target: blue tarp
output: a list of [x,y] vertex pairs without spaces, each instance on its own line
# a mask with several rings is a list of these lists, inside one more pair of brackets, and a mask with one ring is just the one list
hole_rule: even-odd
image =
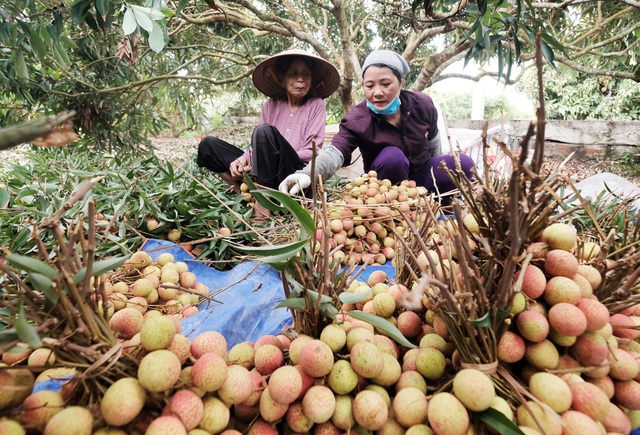
[[[215,330],[223,334],[227,340],[229,348],[240,342],[247,341],[255,342],[259,337],[269,334],[277,334],[293,323],[290,311],[285,308],[275,308],[284,298],[284,294],[280,274],[272,268],[254,261],[242,262],[229,271],[220,271],[194,259],[192,255],[179,246],[165,240],[149,239],[142,248],[155,260],[162,252],[169,252],[174,255],[174,260],[187,263],[189,270],[196,274],[198,281],[208,286],[216,301],[221,302],[202,302],[199,307],[199,313],[182,320],[183,334],[192,339],[198,333],[208,330]],[[390,278],[395,275],[395,267],[388,265],[383,266],[370,266],[360,274],[359,279],[364,280],[375,270],[385,270]]]
[[224,335],[230,348],[236,344],[245,341],[255,342],[262,335],[279,333],[284,328],[293,324],[290,311],[285,308],[274,308],[284,297],[280,275],[277,271],[270,267],[253,261],[242,262],[229,271],[219,271],[197,260],[183,248],[167,241],[154,239],[150,239],[143,245],[143,250],[147,251],[154,260],[162,253],[168,252],[174,255],[174,261],[186,262],[190,271],[196,275],[198,281],[208,286],[216,301],[205,301],[198,306],[200,312],[182,320],[182,333],[191,339],[201,332],[214,329]]
[[[188,266],[190,271],[196,274],[197,281],[207,285],[217,302],[203,302],[198,307],[200,312],[182,320],[182,333],[191,339],[201,332],[209,330],[218,331],[226,337],[229,349],[236,344],[245,341],[254,342],[263,335],[280,333],[283,329],[293,324],[291,313],[287,308],[274,308],[285,298],[280,273],[270,267],[255,261],[242,262],[229,271],[220,271],[194,259],[192,255],[179,246],[167,241],[150,238],[144,245],[142,249],[148,252],[154,260],[162,253],[169,252],[174,255],[174,261],[184,261]],[[379,266],[369,266],[358,276],[358,280],[367,280],[369,275],[376,270],[384,270],[391,279],[395,274],[395,268],[389,264]]]

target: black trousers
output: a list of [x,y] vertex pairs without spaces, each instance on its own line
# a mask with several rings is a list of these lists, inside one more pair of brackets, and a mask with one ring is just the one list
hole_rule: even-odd
[[[252,152],[251,175],[258,184],[271,188],[277,189],[279,185],[287,176],[304,167],[305,163],[301,161],[297,153],[275,127],[267,124],[261,124],[254,129],[251,141]],[[245,153],[241,149],[225,141],[213,136],[207,136],[200,141],[198,148],[197,164],[217,173],[229,171],[230,164]]]

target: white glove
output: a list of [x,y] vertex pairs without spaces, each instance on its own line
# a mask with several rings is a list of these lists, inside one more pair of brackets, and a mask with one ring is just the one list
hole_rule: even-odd
[[310,176],[304,173],[295,173],[288,176],[280,183],[279,188],[280,191],[292,195],[299,193],[303,190],[311,185],[311,180]]

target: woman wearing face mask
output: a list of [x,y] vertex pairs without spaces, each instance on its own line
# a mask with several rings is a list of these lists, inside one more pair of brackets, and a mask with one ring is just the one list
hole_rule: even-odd
[[[326,104],[324,99],[330,96],[339,86],[339,73],[335,67],[323,59],[302,50],[294,49],[277,54],[260,63],[253,72],[253,80],[255,87],[268,97],[262,108],[259,124],[253,131],[250,148],[245,151],[214,136],[206,136],[200,143],[198,149],[197,164],[216,173],[238,193],[245,173],[249,173],[259,185],[275,188],[289,175],[305,166],[312,158],[313,144],[320,150],[324,141],[326,121]],[[267,214],[266,210],[256,204],[256,214]]]
[[[364,171],[376,170],[378,179],[388,179],[395,184],[403,180],[415,180],[416,184],[425,187],[430,191],[442,193],[454,190],[455,186],[446,171],[438,168],[443,159],[449,168],[455,169],[455,159],[450,155],[441,155],[440,136],[437,125],[437,111],[430,97],[423,93],[403,90],[404,80],[409,71],[409,64],[398,54],[389,50],[379,50],[371,53],[364,62],[362,69],[365,100],[351,109],[341,120],[339,131],[334,137],[331,144],[325,146],[316,159],[316,175],[325,180],[332,176],[341,166],[350,164],[353,151],[358,148],[362,154]],[[310,165],[286,178],[280,185],[279,190],[294,194],[310,186]],[[470,179],[473,161],[462,153],[459,158],[463,170]]]

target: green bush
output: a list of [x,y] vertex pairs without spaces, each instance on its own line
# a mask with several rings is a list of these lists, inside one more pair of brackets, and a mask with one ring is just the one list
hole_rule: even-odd
[[[95,177],[103,177],[79,203],[65,214],[62,223],[63,227],[71,223],[78,215],[87,213],[89,199],[96,204],[97,253],[101,255],[114,255],[118,253],[129,253],[139,249],[146,238],[165,238],[171,228],[181,229],[181,243],[202,240],[199,244],[200,256],[217,261],[228,261],[235,257],[228,240],[218,236],[218,231],[223,225],[235,233],[244,233],[230,239],[243,243],[250,243],[256,239],[256,234],[248,230],[243,221],[251,215],[252,209],[241,201],[240,197],[227,191],[223,182],[195,164],[194,157],[185,162],[178,164],[160,160],[149,152],[143,150],[137,155],[112,155],[71,147],[62,148],[36,149],[27,152],[28,163],[12,164],[0,171],[0,225],[4,229],[0,234],[0,244],[15,253],[30,254],[36,250],[30,235],[34,226],[60,209],[79,185]],[[147,226],[147,218],[156,218],[160,225],[152,231]],[[44,236],[45,242],[52,239]]]

